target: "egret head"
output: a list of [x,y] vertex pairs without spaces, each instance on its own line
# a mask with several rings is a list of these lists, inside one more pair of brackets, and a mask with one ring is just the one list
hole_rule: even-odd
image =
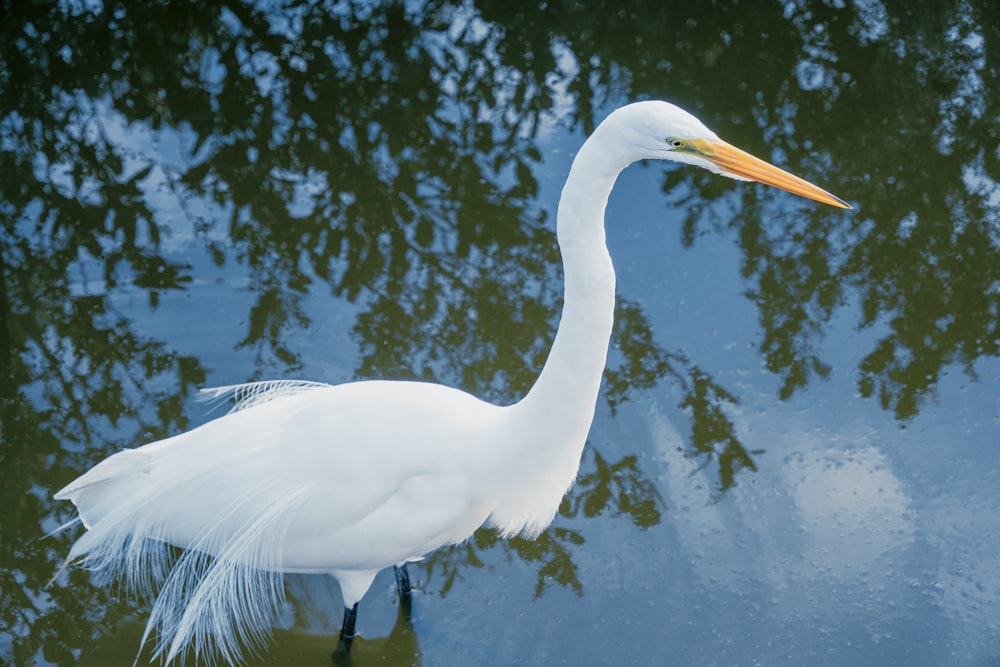
[[621,132],[620,139],[641,159],[664,159],[693,165],[730,178],[760,182],[820,202],[847,209],[853,208],[841,199],[806,181],[745,152],[722,140],[693,115],[674,105],[663,101],[645,101],[622,107],[609,116],[619,122],[612,123]]

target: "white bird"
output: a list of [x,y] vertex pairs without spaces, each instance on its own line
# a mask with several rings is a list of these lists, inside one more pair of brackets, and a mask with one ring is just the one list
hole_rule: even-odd
[[[86,529],[66,559],[123,576],[134,590],[159,589],[142,641],[157,635],[155,656],[170,661],[189,651],[238,663],[242,646],[263,641],[284,598],[282,573],[326,573],[338,580],[346,609],[341,643],[353,636],[356,607],[381,569],[417,561],[440,547],[462,542],[484,524],[506,536],[536,537],[550,522],[575,479],[595,409],[613,323],[616,278],[605,241],[604,216],[607,200],[619,173],[633,161],[660,158],[698,166],[728,177],[765,183],[833,206],[852,208],[834,195],[727,144],[692,115],[669,103],[649,100],[619,108],[601,123],[576,154],[558,204],[557,235],[564,266],[565,296],[560,323],[546,363],[530,392],[514,405],[496,406],[457,389],[423,382],[366,381],[337,385],[286,382],[258,383],[212,390],[215,395],[236,394],[237,410],[190,431],[110,456],[55,494],[74,503]],[[172,563],[170,544],[185,551]]]

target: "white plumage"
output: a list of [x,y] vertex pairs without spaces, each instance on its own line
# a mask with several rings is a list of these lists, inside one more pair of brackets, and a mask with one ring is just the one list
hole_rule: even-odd
[[[613,323],[615,275],[604,240],[604,208],[618,173],[633,160],[659,158],[694,164],[734,178],[758,180],[835,206],[849,206],[822,190],[725,144],[691,115],[666,102],[643,102],[621,108],[602,123],[577,154],[560,200],[556,227],[564,264],[566,294],[561,321],[550,355],[534,387],[522,401],[506,407],[492,405],[461,391],[430,383],[371,381],[332,386],[317,383],[267,382],[208,390],[209,397],[236,396],[236,410],[191,431],[108,457],[55,495],[75,503],[86,530],[66,559],[123,576],[139,592],[158,593],[143,640],[157,635],[156,656],[171,661],[192,648],[197,654],[238,663],[242,644],[256,645],[265,637],[284,598],[283,572],[325,572],[338,579],[347,608],[357,604],[381,569],[416,560],[442,546],[463,541],[485,523],[503,534],[533,537],[548,526],[575,477],[594,411]],[[185,550],[175,561],[170,556],[170,544]]]

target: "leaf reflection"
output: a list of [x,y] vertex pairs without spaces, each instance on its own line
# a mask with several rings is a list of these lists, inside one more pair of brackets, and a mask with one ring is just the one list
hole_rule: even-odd
[[468,542],[435,552],[427,560],[428,578],[441,577],[440,595],[445,595],[468,566],[483,568],[485,563],[480,555],[483,551],[500,548],[509,559],[515,555],[525,562],[538,564],[535,597],[539,596],[553,583],[570,588],[580,595],[584,592],[572,556],[572,547],[584,544],[586,539],[579,531],[560,524],[565,520],[580,516],[592,518],[608,513],[618,516],[628,516],[637,528],[644,529],[660,524],[664,503],[655,486],[639,467],[636,456],[627,455],[610,464],[592,445],[584,453],[581,475],[561,505],[558,522],[533,541],[520,538],[500,539],[494,530],[478,530]]
[[[49,661],[72,665],[102,618],[113,624],[131,610],[74,570],[47,593],[40,589],[68,547],[68,534],[40,542],[36,537],[69,516],[47,494],[109,452],[184,429],[189,394],[206,379],[201,360],[136,332],[115,301],[141,295],[156,309],[162,294],[191,286],[193,262],[178,259],[177,244],[246,275],[253,300],[242,342],[258,356],[253,374],[301,374],[308,365],[289,332],[314,326],[304,299],[319,286],[359,307],[351,333],[359,348],[356,377],[418,378],[445,382],[502,403],[523,395],[546,358],[559,309],[561,279],[551,220],[538,206],[541,130],[553,120],[589,132],[608,106],[643,96],[673,99],[743,146],[841,192],[860,205],[858,215],[847,218],[813,207],[778,209],[773,195],[690,170],[670,171],[663,191],[685,211],[684,242],[694,244],[705,233],[732,234],[741,251],[747,295],[759,310],[761,356],[787,398],[839,370],[823,359],[821,342],[836,317],[850,312],[872,341],[857,363],[858,389],[903,420],[915,417],[952,366],[975,377],[977,361],[1000,354],[1000,215],[996,195],[1000,169],[995,74],[999,19],[969,2],[791,3],[745,7],[735,1],[678,7],[650,1],[614,10],[573,2],[467,4],[432,1],[424,3],[181,3],[96,7],[42,3],[21,8],[0,26],[0,225],[0,429],[5,513],[0,521],[3,644],[14,664],[27,664],[41,651]],[[760,460],[736,435],[737,390],[720,385],[706,363],[658,345],[641,306],[625,297],[618,307],[618,325],[604,395],[611,411],[667,378],[690,425],[688,448],[716,470],[723,491]],[[499,542],[487,532],[430,560],[443,592],[489,548],[537,565],[539,594],[552,583],[582,591],[571,554],[583,538],[573,522],[605,513],[628,516],[639,529],[658,524],[665,509],[639,460],[590,448],[580,479],[557,524],[537,542]]]

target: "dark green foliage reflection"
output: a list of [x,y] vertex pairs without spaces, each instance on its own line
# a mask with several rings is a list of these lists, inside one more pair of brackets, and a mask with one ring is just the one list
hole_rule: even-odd
[[[137,331],[117,304],[139,299],[155,310],[166,293],[193,291],[194,264],[203,261],[245,277],[250,298],[241,345],[255,354],[245,379],[302,375],[312,364],[289,334],[314,326],[305,298],[318,292],[356,305],[354,377],[417,378],[455,385],[493,401],[514,401],[530,386],[547,355],[559,311],[561,279],[551,213],[539,205],[542,128],[551,123],[588,132],[610,107],[637,98],[667,98],[687,107],[729,140],[831,189],[858,207],[851,216],[685,168],[665,173],[664,197],[683,211],[682,241],[690,245],[706,234],[728,234],[739,247],[747,294],[760,316],[754,341],[784,400],[834,372],[856,375],[857,388],[905,423],[933,398],[943,375],[958,368],[974,380],[978,361],[1000,354],[1000,260],[998,50],[1000,15],[990,2],[774,3],[634,3],[629,10],[579,2],[430,2],[2,3],[0,29],[0,422],[3,515],[0,519],[1,662],[83,664],[101,627],[114,626],[133,609],[76,570],[45,589],[73,536],[38,537],[72,516],[50,493],[102,456],[186,428],[192,396],[211,361]],[[686,448],[716,471],[718,491],[726,491],[761,464],[762,446],[737,438],[733,414],[741,392],[716,381],[712,363],[664,346],[639,303],[622,297],[604,397],[612,414],[643,390],[664,391],[687,421]],[[432,559],[427,570],[445,593],[484,550],[499,549],[537,567],[537,595],[552,583],[582,592],[572,554],[584,538],[574,526],[599,515],[627,517],[638,528],[656,526],[667,509],[639,458],[593,442],[562,516],[537,542],[500,542],[488,531]],[[821,341],[838,316],[872,335],[856,369],[835,369],[822,356]]]

